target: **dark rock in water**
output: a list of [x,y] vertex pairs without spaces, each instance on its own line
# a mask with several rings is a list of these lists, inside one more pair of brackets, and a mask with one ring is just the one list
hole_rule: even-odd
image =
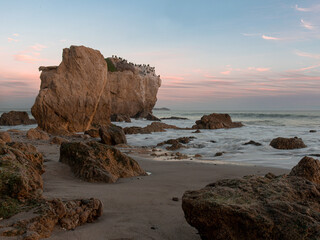
[[176,150],[185,146],[181,144],[186,144],[188,143],[196,137],[179,137],[181,138],[174,139],[170,139],[157,144],[157,146],[161,146],[167,144],[171,144],[171,146],[167,147],[166,148],[166,149],[171,151]]
[[304,143],[301,138],[296,137],[292,138],[287,138],[279,137],[274,139],[270,142],[270,146],[277,149],[296,149],[303,148],[307,147]]
[[318,132],[315,130],[311,130],[308,132],[313,133]]
[[215,155],[215,157],[220,156],[221,156],[226,152],[217,152]]
[[253,141],[254,140],[250,140],[250,141],[243,144],[244,145],[251,145],[260,146],[263,144]]
[[173,125],[169,125],[164,123],[158,122],[154,122],[144,127],[127,127],[123,129],[126,135],[127,134],[149,134],[152,132],[165,132],[165,129],[182,129]]
[[194,157],[197,158],[201,158],[203,156],[200,154],[195,154]]
[[161,108],[153,108],[153,110],[158,111],[170,111],[170,109],[168,108],[163,107]]
[[195,131],[191,133],[200,133],[202,132],[198,129]]
[[172,201],[179,201],[179,198],[178,197],[174,197],[173,196]]
[[27,125],[36,124],[36,120],[34,119],[30,119],[29,116],[27,112],[17,111],[11,111],[7,113],[3,113],[0,118],[0,125],[12,126],[19,125]]
[[129,122],[130,124],[131,120],[130,116],[126,115],[117,114],[113,114],[112,116],[111,114],[111,118],[110,116],[112,122]]
[[196,121],[196,125],[193,125],[192,128],[195,129],[214,129],[227,128],[231,128],[242,127],[243,125],[242,123],[238,122],[232,122],[231,117],[227,114],[220,114],[215,113],[208,115],[204,115],[200,120]]
[[170,146],[166,147],[166,149],[170,151],[174,151],[180,149],[180,148],[184,148],[185,146],[180,143],[174,143]]
[[230,239],[263,240],[267,239],[272,240],[296,240],[304,239],[309,240],[320,239],[320,187],[319,183],[320,171],[320,162],[311,158],[303,158],[296,167],[293,168],[289,175],[276,176],[272,174],[268,174],[264,177],[258,176],[247,176],[240,179],[228,179],[215,182],[198,191],[186,191],[182,199],[182,206],[187,222],[198,230],[202,239],[214,239],[221,240]]
[[216,143],[216,141],[214,140],[210,140],[211,143]]
[[311,156],[320,157],[320,154],[309,154],[309,156]]
[[188,118],[180,117],[170,116],[172,117],[166,117],[160,119],[162,120],[190,120]]
[[87,143],[78,142],[68,143],[62,143],[60,150],[60,162],[68,164],[71,168],[72,172],[78,177],[89,182],[103,182],[112,183],[116,182],[118,178],[133,177],[133,176],[146,175],[146,172],[140,168],[139,164],[134,160],[115,148],[107,145],[92,141]]
[[99,130],[99,134],[101,138],[101,142],[105,144],[109,145],[126,144],[127,142],[125,134],[122,128],[113,124],[111,124],[105,127],[101,127]]
[[83,133],[86,134],[93,138],[99,138],[100,137],[99,130],[97,129],[92,128],[92,129],[87,130]]
[[161,121],[161,120],[152,114],[150,113],[148,113],[148,115],[146,117],[147,120],[152,121]]

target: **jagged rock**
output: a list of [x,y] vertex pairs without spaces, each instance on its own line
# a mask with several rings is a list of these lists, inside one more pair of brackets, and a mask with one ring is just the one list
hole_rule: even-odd
[[243,144],[244,145],[251,145],[260,146],[263,144],[253,141],[254,140],[250,140],[250,141]]
[[277,149],[296,149],[303,148],[307,147],[304,143],[301,138],[296,137],[292,138],[287,138],[279,137],[274,139],[270,142],[270,146]]
[[97,129],[90,129],[84,132],[84,134],[86,134],[90,136],[91,137],[95,138],[99,138],[100,137],[99,132],[99,130]]
[[109,125],[105,127],[101,127],[99,130],[99,134],[101,139],[101,142],[108,145],[127,144],[127,142],[125,134],[122,128],[113,124],[109,124]]
[[66,139],[61,137],[56,136],[52,138],[50,142],[52,144],[56,144],[60,145],[64,142],[68,142],[70,141]]
[[144,127],[127,127],[123,129],[126,135],[127,134],[149,134],[152,132],[165,132],[165,129],[181,129],[183,128],[179,128],[173,125],[169,125],[164,123],[158,122],[154,122]]
[[319,186],[320,164],[319,160],[309,158],[303,158],[296,167],[294,167],[289,175],[276,176],[270,173],[264,177],[256,176],[247,176],[240,179],[228,179],[215,182],[198,191],[188,191],[183,195],[182,206],[187,222],[198,230],[202,239],[227,239],[234,240],[238,239],[257,240],[267,239],[274,240],[280,239],[284,240],[313,239],[320,239],[320,184]]
[[130,123],[131,121],[131,120],[130,116],[126,115],[115,114],[111,115],[111,121],[114,122],[126,122]]
[[161,120],[152,114],[150,113],[148,113],[148,114],[145,118],[150,121],[161,121]]
[[208,115],[204,115],[201,119],[196,121],[196,125],[193,125],[192,128],[195,129],[213,129],[228,128],[232,128],[241,127],[244,125],[240,122],[232,122],[231,117],[227,114],[220,114],[215,113]]
[[0,164],[1,168],[0,173],[0,195],[2,199],[5,196],[16,199],[21,200],[29,199],[38,197],[42,193],[43,183],[41,176],[42,173],[44,173],[43,160],[42,154],[38,152],[36,148],[30,144],[16,142],[12,142],[5,145],[0,145]]
[[6,143],[7,142],[11,142],[11,138],[8,132],[0,132],[0,140],[1,140]]
[[152,110],[157,100],[156,96],[161,83],[160,77],[156,75],[153,68],[146,66],[140,66],[129,63],[125,60],[117,58],[108,58],[107,60],[109,69],[108,74],[108,79],[110,80],[111,98],[111,114],[126,115],[136,118],[142,118],[147,116]]
[[110,83],[107,79],[108,73],[107,65],[102,55],[99,51],[82,46],[72,46],[63,50],[63,58],[61,64],[57,67],[41,67],[41,84],[40,91],[32,108],[32,113],[36,120],[40,128],[50,133],[59,134],[67,134],[70,132],[83,132],[88,129],[94,124],[108,124],[110,121]]
[[91,199],[72,200],[68,201],[62,201],[59,199],[54,199],[49,201],[39,200],[38,203],[38,207],[32,209],[34,213],[12,223],[12,221],[2,221],[0,224],[0,236],[14,236],[21,237],[18,239],[29,240],[36,240],[50,237],[50,236],[56,225],[57,225],[66,230],[73,230],[78,226],[92,222],[101,216],[103,212],[103,206],[100,200],[91,198]]
[[143,171],[135,160],[123,154],[118,150],[110,146],[92,141],[85,144],[80,142],[68,143],[62,143],[60,150],[60,162],[68,164],[76,176],[88,182],[103,182],[112,183],[116,182],[118,178],[131,177],[133,176],[146,175],[145,171]]
[[15,111],[11,111],[7,113],[3,113],[0,118],[0,125],[14,126],[17,125],[27,125],[36,124],[36,122],[34,119],[30,119],[28,114],[27,112]]
[[28,139],[35,140],[48,140],[50,139],[49,135],[45,132],[38,128],[33,128],[35,129],[31,129],[27,131],[26,135]]

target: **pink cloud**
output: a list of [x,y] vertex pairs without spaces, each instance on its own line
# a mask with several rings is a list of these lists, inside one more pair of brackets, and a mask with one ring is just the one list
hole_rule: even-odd
[[28,55],[24,54],[16,54],[15,56],[14,54],[14,59],[17,61],[29,63],[38,62],[38,61],[42,61],[45,59],[40,59],[33,56]]
[[270,36],[262,35],[262,38],[266,40],[282,40],[279,38]]
[[220,74],[224,75],[228,75],[232,72],[230,70],[226,70],[228,71],[220,72]]
[[36,44],[30,47],[32,48],[32,49],[36,51],[40,51],[44,49],[45,48],[46,48],[48,47],[40,44]]
[[311,6],[313,7],[305,8],[298,7],[298,5],[295,5],[295,10],[302,12],[319,12],[320,10],[320,4],[316,4],[318,5]]
[[298,7],[297,3],[295,6],[295,9],[298,11],[304,12],[308,12],[312,10],[309,8],[304,8]]
[[249,67],[248,70],[251,70],[259,72],[265,72],[270,71],[270,68],[260,68],[262,67],[258,68],[254,67]]
[[20,35],[18,33],[14,33],[13,36],[18,37]]
[[305,52],[299,51],[295,51],[295,54],[302,57],[314,58],[315,59],[320,59],[320,54],[317,54]]
[[178,76],[163,76],[160,78],[164,79],[169,80],[184,80],[184,77]]
[[8,38],[8,42],[18,42],[19,40],[12,38],[8,37],[7,40]]
[[314,27],[311,23],[307,22],[302,19],[300,21],[302,26],[307,29],[309,30],[313,30],[314,28]]

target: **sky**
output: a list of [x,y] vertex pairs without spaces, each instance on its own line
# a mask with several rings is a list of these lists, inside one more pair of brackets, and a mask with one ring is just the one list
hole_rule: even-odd
[[281,1],[271,0],[262,1],[252,0],[197,0],[156,0],[152,1],[142,0],[103,1],[93,0],[62,1],[34,0],[25,1],[9,0],[0,0],[0,108],[27,108],[31,107],[38,93],[40,84],[39,66],[59,65],[62,57],[62,49],[74,45],[82,45],[99,50],[105,57],[116,55],[138,64],[149,64],[155,67],[156,73],[161,76],[162,85],[159,89],[157,107],[168,107],[174,109],[239,110],[320,110],[320,0]]

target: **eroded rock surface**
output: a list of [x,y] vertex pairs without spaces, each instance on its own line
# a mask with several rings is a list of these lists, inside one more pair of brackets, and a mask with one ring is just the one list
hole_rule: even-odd
[[15,111],[11,111],[7,113],[3,113],[0,118],[0,125],[14,126],[17,125],[27,125],[36,124],[36,122],[34,119],[30,119],[28,114],[27,112]]
[[199,120],[197,120],[195,125],[193,125],[192,129],[214,129],[227,128],[231,128],[242,127],[243,125],[242,123],[238,122],[232,122],[231,117],[227,114],[220,114],[214,113],[209,115],[205,115]]
[[85,144],[81,142],[66,143],[62,143],[60,150],[60,162],[68,164],[75,175],[84,180],[90,182],[103,182],[112,183],[116,182],[118,178],[133,177],[133,176],[146,175],[145,171],[141,169],[138,163],[133,159],[122,153],[114,147],[92,141]]
[[35,129],[29,129],[26,134],[27,138],[33,140],[49,140],[50,138],[50,136],[45,132],[38,128],[33,128]]
[[198,191],[188,191],[184,193],[182,206],[187,222],[197,229],[202,239],[228,239],[232,240],[241,239],[254,240],[265,239],[272,240],[281,239],[285,240],[312,239],[320,239],[320,187],[319,183],[320,169],[320,161],[306,157],[301,160],[297,166],[293,168],[289,175],[276,176],[270,173],[264,177],[256,176],[247,176],[240,179],[228,179],[215,182]]
[[99,133],[101,140],[101,142],[108,145],[127,144],[127,142],[125,134],[122,128],[113,124],[109,124],[108,126],[104,126],[99,129]]
[[107,124],[110,122],[110,85],[107,79],[108,75],[108,70],[106,61],[100,52],[96,50],[82,46],[72,46],[63,50],[63,58],[61,64],[56,67],[40,67],[41,75],[41,82],[40,91],[32,108],[32,113],[40,127],[47,132],[57,134],[66,134],[70,132],[82,132],[89,129],[94,123]]
[[301,138],[296,137],[292,138],[287,138],[279,137],[274,139],[270,142],[270,146],[277,149],[296,149],[303,148],[307,147],[304,143]]
[[0,140],[1,140],[6,143],[9,142],[11,142],[11,137],[9,133],[7,132],[0,132]]

